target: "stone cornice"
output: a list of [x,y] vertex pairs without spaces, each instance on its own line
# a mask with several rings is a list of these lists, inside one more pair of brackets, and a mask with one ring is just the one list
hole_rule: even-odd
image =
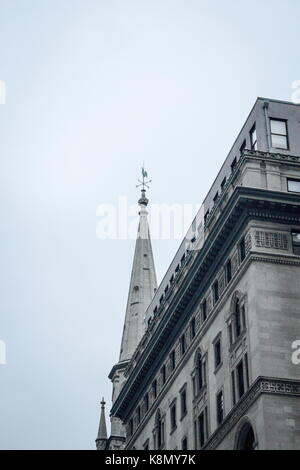
[[223,422],[210,437],[202,450],[213,450],[219,445],[228,433],[237,423],[259,396],[263,394],[271,394],[288,395],[296,397],[300,397],[300,381],[280,378],[262,377],[258,377],[240,401],[236,404],[225,418]]
[[240,232],[242,228],[249,219],[256,218],[271,221],[278,221],[285,223],[300,223],[299,207],[300,201],[299,195],[245,187],[236,187],[232,195],[214,226],[202,249],[196,254],[184,278],[180,287],[169,300],[169,304],[159,321],[159,328],[155,328],[144,349],[140,352],[136,363],[131,363],[130,373],[111,411],[113,415],[118,416],[124,419],[133,405],[134,397],[139,387],[139,396],[143,388],[142,384],[146,376],[150,379],[155,364],[159,356],[165,352],[167,345],[185,322],[199,297],[210,281],[221,259],[225,257],[227,251]]

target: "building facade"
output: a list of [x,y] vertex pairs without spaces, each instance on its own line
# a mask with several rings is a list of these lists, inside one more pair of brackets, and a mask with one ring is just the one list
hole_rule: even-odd
[[[157,288],[153,262],[148,265],[155,281],[149,289],[149,280],[132,274],[129,300],[134,286],[147,293],[148,308],[140,302],[135,312],[144,320],[126,356],[113,369],[110,375],[114,388],[111,420],[118,423],[110,438],[105,440],[105,448],[157,449],[300,449],[300,365],[292,358],[295,341],[300,340],[300,106],[290,103],[258,98],[192,225],[188,235],[182,243],[161,284]],[[144,217],[146,236],[145,255],[152,253],[148,228]],[[133,327],[128,318],[128,304],[124,329]],[[147,205],[141,203],[142,213]]]

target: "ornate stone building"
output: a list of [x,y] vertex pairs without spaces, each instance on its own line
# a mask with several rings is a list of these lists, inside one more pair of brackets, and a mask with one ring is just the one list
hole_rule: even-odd
[[290,103],[258,98],[210,190],[187,236],[183,241],[161,284],[157,287],[146,213],[147,202],[144,192],[141,199],[140,225],[136,248],[119,363],[114,366],[110,375],[113,385],[113,405],[111,410],[112,436],[107,440],[103,411],[96,448],[162,449],[300,449],[300,366],[292,361],[293,342],[300,339],[300,106]]

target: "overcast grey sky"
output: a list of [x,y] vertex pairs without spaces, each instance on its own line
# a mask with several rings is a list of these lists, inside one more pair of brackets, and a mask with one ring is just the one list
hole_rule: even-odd
[[[96,236],[96,208],[103,203],[117,203],[120,195],[127,196],[130,203],[135,203],[139,194],[135,187],[143,159],[153,180],[149,196],[152,203],[201,203],[217,173],[257,96],[291,100],[291,83],[300,78],[300,32],[299,28],[300,4],[298,0],[231,0],[225,1],[177,0],[0,0],[0,80],[6,81],[6,105],[0,105],[1,205],[1,229],[0,338],[7,344],[7,365],[0,365],[0,449],[85,449],[94,448],[99,416],[99,402],[102,395],[110,402],[111,390],[107,375],[118,358],[134,245],[133,241],[101,241]],[[178,246],[178,241],[156,240],[153,245],[158,276],[160,280]]]

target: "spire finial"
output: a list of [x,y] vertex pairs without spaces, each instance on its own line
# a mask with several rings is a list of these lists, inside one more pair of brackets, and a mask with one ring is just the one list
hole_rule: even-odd
[[102,450],[102,447],[100,446],[105,445],[100,442],[106,442],[107,438],[106,420],[105,417],[105,402],[103,397],[101,403],[101,409],[99,426],[98,433],[96,441],[97,445],[97,449],[98,448]]
[[148,200],[145,195],[146,191],[145,187],[146,188],[149,189],[149,184],[153,181],[148,179],[148,174],[145,168],[144,162],[143,161],[142,172],[142,180],[138,179],[139,184],[135,186],[138,188],[141,187],[141,192],[142,194],[140,200],[137,202],[141,205],[143,205],[147,206],[148,202]]

